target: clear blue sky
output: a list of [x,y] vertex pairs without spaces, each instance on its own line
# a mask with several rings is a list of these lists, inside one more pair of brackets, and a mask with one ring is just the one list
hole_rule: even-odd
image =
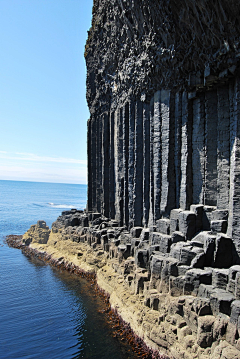
[[71,183],[86,183],[87,161],[87,148],[86,144],[87,124],[89,113],[86,102],[86,72],[84,56],[84,48],[87,36],[87,32],[91,24],[92,0],[0,0],[0,152],[0,179]]

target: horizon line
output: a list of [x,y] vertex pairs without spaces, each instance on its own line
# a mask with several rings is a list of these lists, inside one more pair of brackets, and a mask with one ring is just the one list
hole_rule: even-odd
[[82,185],[87,186],[87,184],[85,183],[71,183],[59,182],[55,182],[39,181],[26,180],[22,180],[6,179],[1,179],[0,177],[0,181],[6,181],[21,182],[39,183],[46,183],[61,184],[72,185],[70,184],[75,185]]

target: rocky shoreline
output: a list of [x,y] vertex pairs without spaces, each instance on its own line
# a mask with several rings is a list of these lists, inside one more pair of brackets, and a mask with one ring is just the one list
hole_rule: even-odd
[[[99,214],[72,210],[63,213],[52,226],[51,231],[43,221],[38,221],[37,225],[32,226],[21,238],[8,239],[8,243],[22,249],[25,254],[36,257],[50,264],[78,275],[82,275],[96,281],[100,289],[106,293],[111,307],[116,312],[126,328],[131,328],[132,338],[140,338],[144,343],[145,358],[164,358],[235,359],[240,358],[238,328],[240,301],[238,297],[238,282],[240,267],[235,265],[229,268],[200,268],[196,266],[184,266],[179,261],[175,263],[170,256],[152,250],[145,238],[148,230],[138,227],[133,227],[129,233],[125,227],[119,227],[116,222],[103,217]],[[145,254],[146,262],[138,259]],[[200,261],[193,261],[197,254],[192,260],[193,264]],[[218,249],[222,247],[219,243]]]

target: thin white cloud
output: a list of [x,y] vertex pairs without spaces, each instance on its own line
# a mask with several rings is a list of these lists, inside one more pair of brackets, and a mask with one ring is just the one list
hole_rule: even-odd
[[26,166],[18,165],[14,166],[10,165],[0,165],[0,180],[20,180],[45,182],[66,183],[78,183],[87,184],[87,174],[85,168],[75,168],[69,169],[63,168],[55,168],[53,171],[51,168],[34,166],[34,167],[30,166]]
[[87,161],[86,160],[82,160],[70,158],[58,157],[40,156],[35,154],[29,153],[15,152],[17,153],[8,153],[5,151],[0,151],[0,158],[2,159],[15,160],[28,161],[39,162],[43,162],[47,163],[50,162],[58,163],[73,164],[78,164],[86,166],[87,165]]

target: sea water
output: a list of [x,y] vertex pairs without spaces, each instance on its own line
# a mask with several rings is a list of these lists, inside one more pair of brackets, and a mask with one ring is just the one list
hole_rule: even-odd
[[101,310],[102,302],[92,291],[90,284],[85,280],[65,272],[61,272],[39,261],[27,258],[20,250],[8,247],[4,240],[4,236],[12,234],[23,234],[33,224],[40,220],[45,220],[48,226],[65,210],[72,208],[84,209],[86,205],[87,193],[87,185],[43,183],[15,181],[0,181],[0,359],[7,359],[34,358],[41,359],[95,358],[102,359],[119,359],[136,358],[130,347],[113,336],[113,331]]

